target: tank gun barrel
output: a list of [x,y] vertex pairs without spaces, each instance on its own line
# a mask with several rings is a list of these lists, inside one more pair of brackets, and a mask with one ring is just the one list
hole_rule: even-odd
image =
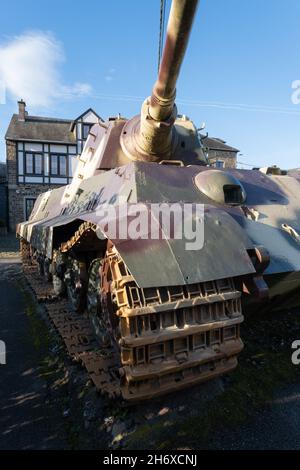
[[167,30],[166,40],[159,71],[158,78],[153,89],[150,102],[149,113],[152,118],[158,121],[163,121],[167,119],[171,116],[175,102],[176,90],[176,84],[187,46],[191,29],[197,6],[199,0],[173,0],[170,13]]
[[174,125],[177,115],[177,109],[175,104],[176,88],[177,81],[187,46],[193,22],[198,4],[199,0],[173,0],[171,7],[168,24],[165,44],[157,80],[153,88],[151,97],[146,99],[143,103],[140,116],[136,116],[125,125],[121,141],[122,148],[129,158],[136,160],[158,161],[170,158],[175,147],[177,138]]

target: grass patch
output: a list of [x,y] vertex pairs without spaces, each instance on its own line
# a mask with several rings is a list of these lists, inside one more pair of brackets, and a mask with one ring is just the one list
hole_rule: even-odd
[[28,290],[27,286],[22,282],[19,287],[20,287],[24,300],[26,306],[25,308],[25,312],[29,321],[29,335],[36,349],[41,352],[49,349],[50,339],[50,334],[47,325],[38,311],[38,306],[30,292]]

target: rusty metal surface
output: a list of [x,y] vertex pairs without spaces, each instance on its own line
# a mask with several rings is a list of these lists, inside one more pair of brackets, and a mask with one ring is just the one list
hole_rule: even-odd
[[239,326],[243,319],[241,312],[241,293],[235,289],[232,279],[228,279],[184,286],[144,289],[138,287],[120,255],[112,243],[108,246],[102,269],[103,297],[111,295],[115,302],[115,311],[111,312],[116,320],[112,319],[110,335],[115,337],[114,343],[100,349],[88,315],[72,312],[67,301],[54,295],[52,288],[39,275],[37,262],[32,262],[29,246],[22,242],[23,265],[25,274],[31,287],[38,299],[42,299],[50,320],[60,335],[70,356],[79,361],[84,365],[98,391],[114,397],[122,395],[125,400],[134,401],[143,400],[213,378],[232,369],[237,365],[236,358],[243,346],[239,336]]
[[111,244],[105,256],[103,268],[109,272],[111,297],[115,300],[115,316],[119,318],[118,333],[119,337],[121,364],[120,370],[122,396],[128,400],[136,400],[145,399],[209,379],[227,371],[236,365],[235,359],[243,347],[239,334],[239,326],[243,319],[241,312],[241,294],[236,290],[232,279],[225,279],[204,283],[158,288],[139,288],[116,248]]

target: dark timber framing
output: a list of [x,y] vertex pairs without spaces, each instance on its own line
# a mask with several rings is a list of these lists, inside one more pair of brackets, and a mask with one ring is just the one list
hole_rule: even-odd
[[[52,184],[56,185],[60,183],[52,183],[50,178],[62,178],[63,182],[67,179],[68,184],[73,179],[70,170],[70,158],[76,158],[76,152],[77,148],[76,143],[72,144],[66,144],[59,142],[43,143],[39,141],[23,141],[17,143],[16,159],[18,179],[19,184],[25,183],[26,184],[44,184],[48,186]],[[30,173],[26,172],[26,154],[38,155],[42,155],[42,172],[37,174],[36,172]],[[56,175],[51,173],[51,155],[64,156],[66,159],[66,174],[60,174],[60,171]],[[36,145],[36,144],[41,145],[42,150],[25,150],[25,143]],[[61,151],[51,151],[51,145],[56,146],[62,146],[67,148],[67,152]],[[37,177],[42,178],[42,183],[40,180],[34,181],[26,182],[25,177]],[[23,171],[19,172],[20,165],[19,164],[20,154],[22,154],[22,165]],[[46,164],[45,166],[46,158],[48,161],[48,171],[46,174]]]
[[[15,231],[16,224],[23,221],[28,214],[34,200],[43,192],[71,183],[77,165],[77,155],[81,153],[85,142],[84,133],[94,124],[99,121],[103,121],[91,107],[74,120],[30,115],[26,111],[25,101],[19,101],[19,112],[12,115],[6,134],[7,171],[8,175],[7,188],[8,199],[7,208],[9,227],[10,231]],[[57,171],[55,166],[51,165],[51,160],[57,156]]]

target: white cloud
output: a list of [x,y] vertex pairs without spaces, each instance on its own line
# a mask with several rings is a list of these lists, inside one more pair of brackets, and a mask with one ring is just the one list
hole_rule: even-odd
[[116,69],[112,68],[110,68],[104,78],[105,78],[106,81],[109,82],[113,80],[114,80],[116,71]]
[[55,96],[62,97],[66,97],[64,98],[71,97],[69,98],[91,95],[92,89],[91,85],[87,83],[83,83],[77,82],[74,85],[70,86],[60,86],[60,91],[57,91],[57,95]]
[[64,61],[64,55],[62,46],[55,38],[52,34],[43,32],[28,32],[14,38],[4,44],[0,44],[0,79],[5,82],[6,92],[15,99],[23,98],[30,106],[37,106],[46,107],[50,106],[55,99],[70,98],[74,98],[91,94],[91,86],[86,83],[81,83],[77,82],[71,85],[64,84],[59,73],[59,64]]

